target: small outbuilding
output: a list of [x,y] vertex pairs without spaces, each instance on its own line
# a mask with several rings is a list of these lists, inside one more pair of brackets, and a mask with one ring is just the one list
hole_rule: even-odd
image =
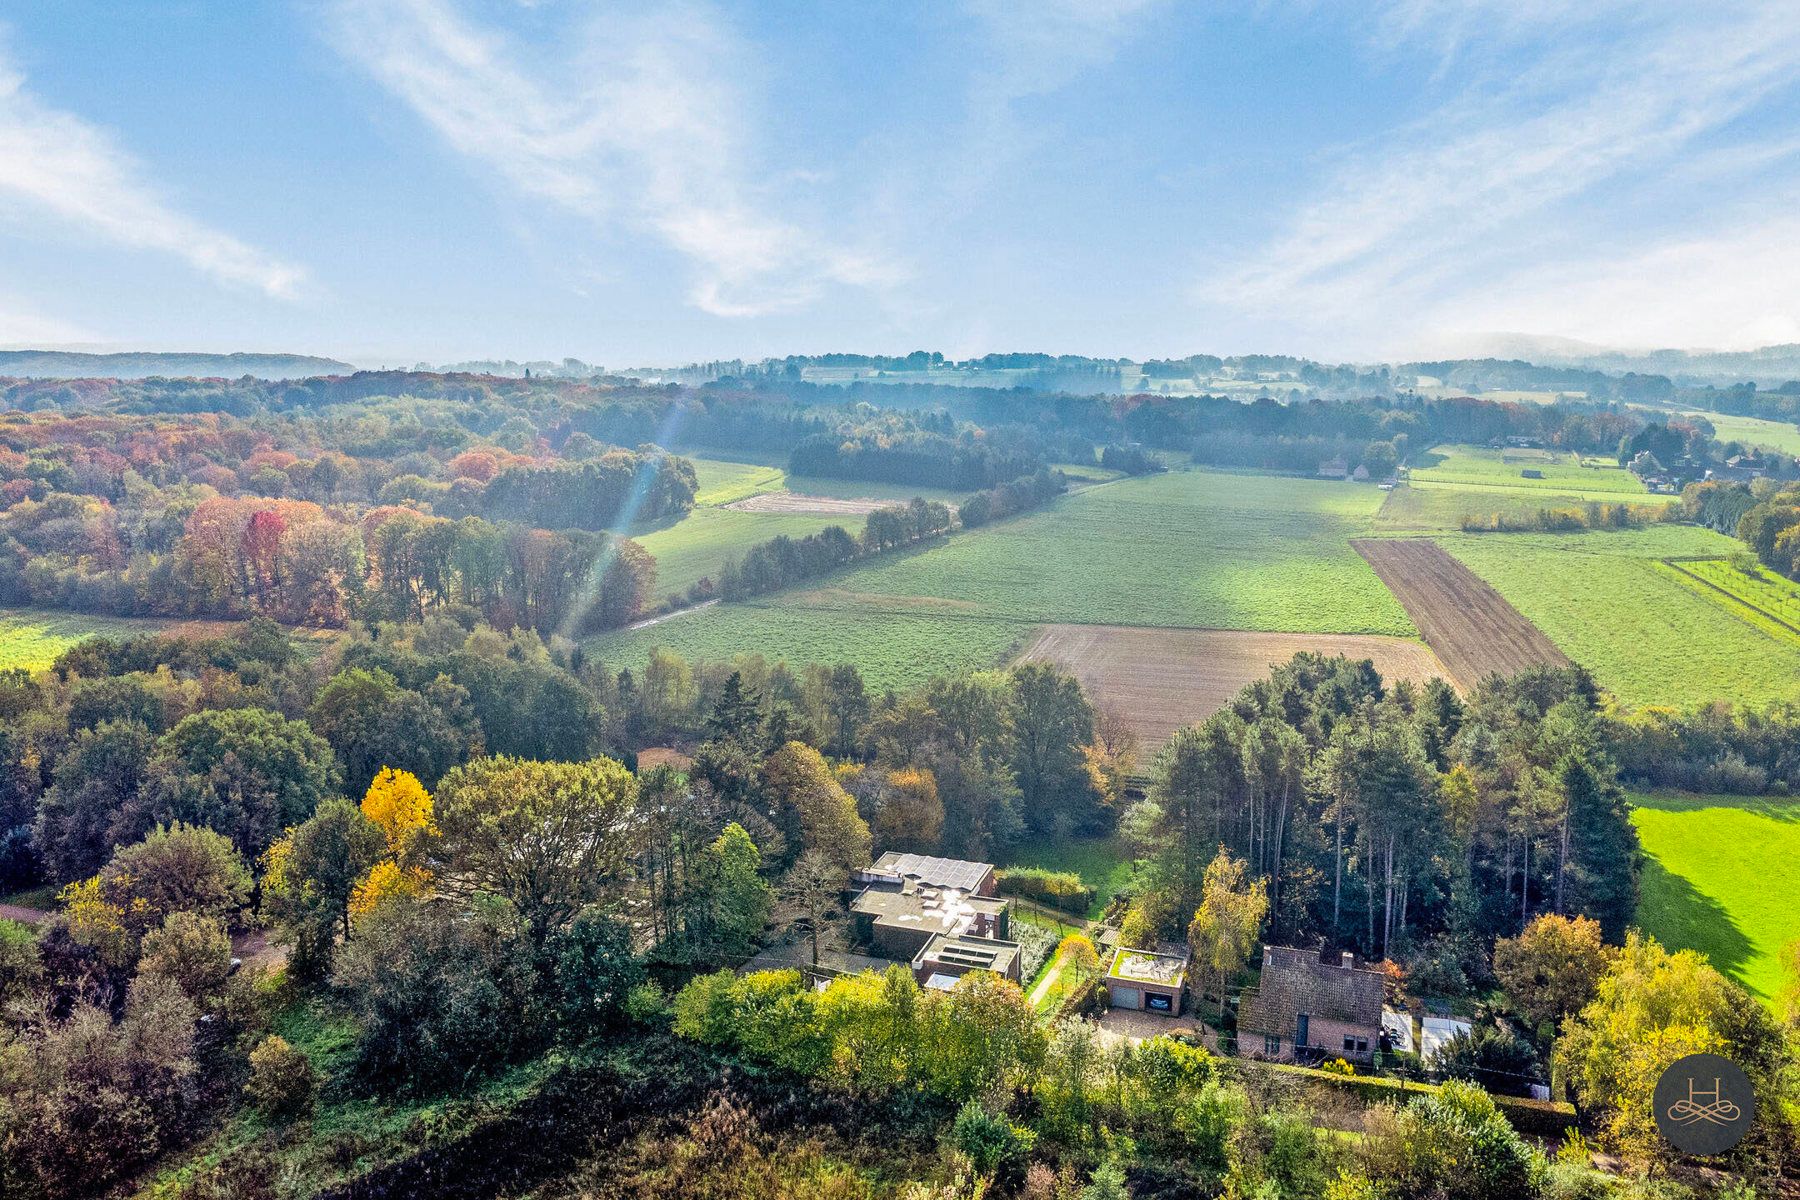
[[1121,946],[1114,953],[1106,978],[1109,1003],[1114,1008],[1147,1012],[1173,1017],[1181,1012],[1189,956],[1182,954],[1135,949]]

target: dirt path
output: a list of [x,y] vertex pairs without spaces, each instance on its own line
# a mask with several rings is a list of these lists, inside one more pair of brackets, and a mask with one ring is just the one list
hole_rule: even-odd
[[721,602],[716,598],[693,605],[632,623],[625,628],[629,631],[634,631],[652,627],[681,616],[708,608]]
[[[879,509],[905,506],[906,501],[890,499],[860,498],[839,498],[789,492],[767,492],[729,503],[723,507],[743,512],[801,514],[832,516],[851,516],[866,515]],[[955,504],[947,505],[953,514],[958,510]]]
[[1506,599],[1433,540],[1421,538],[1355,539],[1351,543],[1398,599],[1459,688],[1467,693],[1491,675],[1508,676],[1536,665],[1567,666],[1570,660]]

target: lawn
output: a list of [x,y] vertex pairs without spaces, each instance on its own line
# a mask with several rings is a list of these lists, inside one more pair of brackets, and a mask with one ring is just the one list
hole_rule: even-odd
[[1697,704],[1723,699],[1744,703],[1800,699],[1800,642],[1776,635],[1735,613],[1733,600],[1686,586],[1660,559],[1725,558],[1742,548],[1734,539],[1699,527],[1660,525],[1639,530],[1554,534],[1444,535],[1441,544],[1499,591],[1559,647],[1628,705]]
[[1718,967],[1765,1000],[1773,1000],[1785,985],[1779,953],[1800,936],[1800,835],[1800,800],[1666,794],[1632,795],[1633,818],[1647,855],[1638,920],[1642,928],[1667,946],[1700,950]]
[[[1506,450],[1457,445],[1438,447],[1417,459],[1408,476],[1414,486],[1487,490],[1547,492],[1566,499],[1619,501],[1630,498],[1653,500],[1639,478],[1616,465],[1584,465],[1574,453],[1536,450]],[[1526,478],[1523,471],[1537,471],[1542,478]]]
[[1115,895],[1130,887],[1133,875],[1133,864],[1121,842],[1116,838],[1076,838],[1033,841],[1017,845],[1004,856],[1001,869],[1031,867],[1050,871],[1075,873],[1094,893],[1094,899],[1087,914],[1089,919],[1097,919]]
[[812,589],[710,608],[640,631],[601,635],[588,648],[610,664],[637,665],[659,644],[687,657],[716,661],[749,652],[792,662],[853,663],[874,688],[907,687],[941,673],[997,665],[1045,621],[1169,627],[1417,636],[1406,614],[1347,541],[1368,532],[1385,493],[1364,485],[1196,470],[1121,480],[1063,496],[1042,510],[849,568]]
[[228,622],[190,622],[145,618],[116,618],[47,610],[0,609],[0,670],[11,669],[37,670],[50,666],[63,651],[92,636],[124,638],[164,632],[183,632],[201,636],[213,636],[231,630]]

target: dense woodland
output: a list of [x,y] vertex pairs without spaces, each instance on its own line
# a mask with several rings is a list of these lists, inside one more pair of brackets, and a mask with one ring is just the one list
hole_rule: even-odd
[[[1583,1150],[1547,1161],[1488,1099],[1555,1070],[1583,1103],[1592,1137],[1642,1171],[1665,1164],[1645,1114],[1648,1063],[1671,1044],[1724,1048],[1748,1065],[1775,1115],[1732,1162],[1752,1174],[1792,1168],[1794,1035],[1701,960],[1630,936],[1636,840],[1623,811],[1616,763],[1662,758],[1643,727],[1609,713],[1580,671],[1541,671],[1487,685],[1465,703],[1446,688],[1389,687],[1365,664],[1300,655],[1148,763],[1148,795],[1130,791],[1137,747],[1072,679],[1043,664],[942,679],[910,695],[871,695],[852,668],[740,661],[696,665],[660,653],[639,673],[552,651],[528,629],[507,634],[430,614],[316,649],[259,620],[228,639],[85,642],[38,678],[14,672],[0,685],[0,809],[8,887],[48,880],[61,902],[44,927],[1,924],[0,1136],[9,1195],[85,1196],[244,1119],[266,1130],[184,1185],[204,1197],[214,1181],[265,1178],[267,1195],[288,1195],[264,1167],[282,1137],[310,1180],[343,1174],[306,1133],[309,1113],[371,1097],[408,1105],[481,1089],[519,1069],[550,1070],[548,1089],[625,1089],[646,1060],[712,1099],[649,1136],[709,1144],[734,1171],[776,1152],[798,1195],[833,1169],[826,1150],[778,1154],[783,1135],[734,1110],[728,1063],[754,1061],[838,1104],[906,1097],[891,1146],[839,1140],[841,1156],[902,1155],[921,1179],[959,1170],[1008,1194],[1083,1198],[1143,1187],[1307,1196],[1606,1195]],[[1010,982],[976,976],[950,993],[921,992],[905,970],[807,989],[794,972],[706,974],[743,960],[779,921],[834,908],[844,875],[879,846],[999,860],[1021,840],[1119,831],[1142,857],[1137,882],[1118,914],[1131,940],[1187,940],[1228,978],[1258,936],[1356,949],[1425,995],[1483,996],[1488,1016],[1447,1067],[1475,1083],[1376,1117],[1360,1144],[1319,1137],[1322,1096],[1275,1087],[1198,1047],[1167,1041],[1109,1049],[1078,1022],[1045,1027]],[[230,970],[234,940],[262,925],[289,954],[283,971]],[[278,1032],[324,1020],[342,1033],[327,1071]],[[674,742],[694,748],[692,768],[633,769],[638,748]]]

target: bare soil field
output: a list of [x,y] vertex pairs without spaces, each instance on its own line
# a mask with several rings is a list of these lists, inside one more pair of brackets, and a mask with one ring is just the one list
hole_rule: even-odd
[[828,516],[850,516],[865,515],[881,508],[902,506],[905,502],[867,498],[846,499],[787,492],[768,492],[732,502],[723,507],[744,512],[823,515]]
[[1355,539],[1351,543],[1395,595],[1459,688],[1468,691],[1493,674],[1509,675],[1535,665],[1566,666],[1570,661],[1546,636],[1499,593],[1431,539]]
[[1061,624],[1045,626],[1021,656],[1021,661],[1052,661],[1076,675],[1095,702],[1118,713],[1139,738],[1146,759],[1177,730],[1200,721],[1222,707],[1243,688],[1301,651],[1371,660],[1385,678],[1419,681],[1450,676],[1429,647],[1410,640],[1389,636],[1282,633]]

